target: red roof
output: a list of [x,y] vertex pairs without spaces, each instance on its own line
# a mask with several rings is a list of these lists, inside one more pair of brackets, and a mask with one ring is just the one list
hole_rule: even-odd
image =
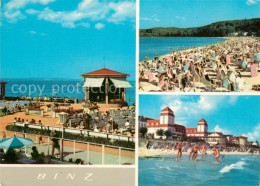
[[174,112],[168,107],[167,107],[163,109],[162,112],[165,111]]
[[174,124],[173,126],[176,128],[181,129],[185,131],[186,128],[182,125]]
[[200,121],[199,119],[198,125],[207,125],[207,122],[203,117]]
[[198,122],[205,122],[207,121],[203,118]]
[[108,69],[104,68],[102,69],[91,72],[82,74],[81,76],[88,76],[97,75],[97,76],[101,75],[105,75],[120,76],[129,76],[129,74],[127,74],[123,73]]
[[160,123],[160,120],[148,120],[145,122],[150,123]]
[[187,134],[192,134],[197,133],[197,128],[185,128]]

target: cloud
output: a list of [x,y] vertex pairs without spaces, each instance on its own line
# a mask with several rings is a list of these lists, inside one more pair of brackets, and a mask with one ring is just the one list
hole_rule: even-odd
[[126,19],[131,18],[129,19],[135,18],[135,2],[126,1],[124,2],[116,2],[118,3],[112,2],[108,4],[108,5],[111,10],[113,10],[113,13],[108,19],[109,22],[118,23],[119,23],[126,20]]
[[255,141],[255,140],[259,140],[260,136],[260,122],[254,129],[252,132],[248,132],[247,134],[241,134],[244,136],[248,137],[248,140]]
[[[207,115],[215,114],[217,110],[230,105],[230,104],[234,104],[234,102],[238,99],[231,99],[232,96],[226,96],[202,95],[195,99],[191,99],[191,96],[170,96],[166,95],[161,97],[161,106],[160,108],[162,109],[168,106],[169,107],[173,110],[176,117],[176,121],[180,122],[177,124],[186,124],[188,120],[189,121],[194,121],[194,117],[201,118],[205,117]],[[229,132],[226,129],[225,132]],[[182,118],[181,120],[177,118]]]
[[29,31],[30,34],[36,34],[37,32],[33,30]]
[[85,22],[83,22],[78,24],[77,25],[77,26],[81,26],[87,28],[91,27],[90,26],[90,24]]
[[10,22],[16,22],[18,19],[22,19],[26,17],[21,13],[20,9],[25,7],[29,4],[39,4],[46,5],[50,3],[56,1],[54,0],[10,0],[9,2],[4,5],[4,15],[8,20]]
[[219,124],[218,126],[217,124],[214,129],[214,132],[220,132],[227,135],[228,134],[230,134],[230,131],[226,129],[220,128]]
[[97,23],[96,25],[95,23],[95,28],[98,29],[103,29],[105,25],[101,23]]
[[181,16],[175,16],[176,19],[180,19],[184,21],[186,20],[186,18]]
[[141,17],[140,20],[147,21],[161,22],[159,21],[161,20],[157,18],[157,14],[154,14],[150,17]]
[[[78,26],[82,26],[88,28],[89,28],[90,24],[85,22],[94,21],[101,21],[99,20],[111,22],[117,24],[121,23],[127,20],[134,21],[135,15],[135,1],[117,1],[113,2],[109,1],[91,0],[82,0],[74,10],[68,11],[58,10],[54,10],[48,7],[41,10],[29,9],[25,10],[25,14],[33,15],[37,16],[38,19],[54,23],[58,23],[65,27],[70,28],[74,28]],[[30,3],[35,3],[37,2],[45,5],[55,0],[20,0],[23,2],[18,5],[10,5],[6,4],[6,10],[7,18],[15,20],[14,22],[23,17],[19,9]],[[15,14],[10,10],[16,10]],[[14,1],[21,1],[19,0],[11,0]],[[11,6],[13,8],[7,8]]]
[[247,0],[246,4],[249,5],[255,4],[259,2],[260,2],[260,0]]

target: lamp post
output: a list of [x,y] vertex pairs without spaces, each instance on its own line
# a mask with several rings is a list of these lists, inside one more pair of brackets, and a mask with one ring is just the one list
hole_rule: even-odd
[[68,117],[68,113],[62,112],[60,113],[59,114],[59,121],[60,119],[59,124],[63,125],[62,126],[62,132],[61,145],[60,160],[63,161],[63,152],[64,146],[63,148],[63,143],[64,139],[63,141],[64,137],[64,123],[65,125]]

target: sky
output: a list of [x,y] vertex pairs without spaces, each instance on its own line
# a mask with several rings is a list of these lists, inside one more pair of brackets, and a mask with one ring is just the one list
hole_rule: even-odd
[[203,26],[215,22],[220,21],[240,19],[260,18],[260,0],[140,0],[140,28],[165,27],[177,27],[182,28]]
[[136,33],[135,24],[135,1],[131,0],[75,0],[71,1],[67,0],[2,0],[0,27],[1,47],[0,78],[52,78],[81,79],[80,74],[100,69],[105,67],[114,70],[130,74],[129,80],[135,80],[135,37]]
[[237,136],[243,135],[248,137],[248,140],[256,140],[260,141],[260,120],[259,116],[260,104],[260,96],[239,96],[231,95],[233,96],[211,95],[163,95],[139,95],[139,116],[144,116],[149,118],[158,119],[162,109],[168,106],[174,111],[175,117],[175,123],[183,125],[189,128],[196,128],[199,120],[203,118],[208,122],[208,132],[221,132],[225,134],[231,134]]

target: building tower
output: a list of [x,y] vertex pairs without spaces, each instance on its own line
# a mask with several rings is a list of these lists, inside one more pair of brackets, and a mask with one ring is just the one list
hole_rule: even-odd
[[207,121],[202,118],[198,123],[197,126],[197,132],[203,133],[206,134],[207,132],[208,126]]
[[160,124],[174,125],[172,124],[174,124],[174,119],[175,117],[173,111],[168,107],[164,108],[161,112],[160,117]]

